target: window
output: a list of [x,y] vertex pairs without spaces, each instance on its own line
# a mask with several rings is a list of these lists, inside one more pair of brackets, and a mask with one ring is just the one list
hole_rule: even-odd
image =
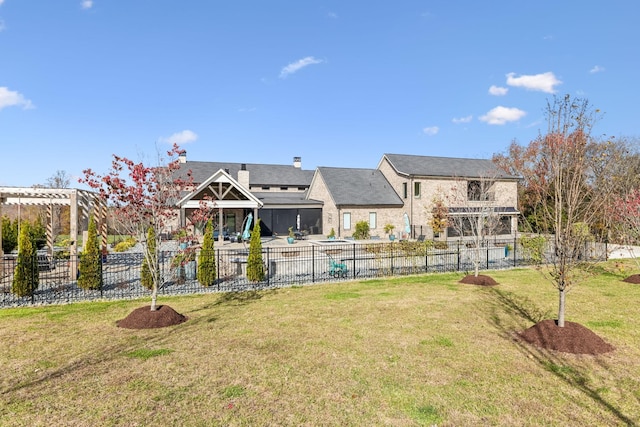
[[489,191],[491,188],[494,182],[486,181],[475,180],[471,180],[467,182],[467,199],[471,201],[477,201],[494,200],[494,193]]
[[421,194],[421,183],[419,182],[414,182],[414,197],[416,198],[420,198]]
[[511,233],[511,217],[509,216],[501,216],[500,219],[499,223],[496,228],[496,235],[510,235]]
[[472,220],[473,222],[477,221],[477,217],[455,217],[450,220],[450,225],[447,229],[447,235],[450,237],[471,236],[473,235],[473,231]]
[[406,182],[405,182],[402,184],[403,188],[403,198],[406,199],[407,199],[408,195],[408,186]]
[[288,189],[288,187],[286,186],[281,186],[280,189],[282,191],[287,191]]
[[377,216],[376,212],[370,212],[369,215],[369,225],[370,229],[375,229],[377,226]]
[[268,190],[271,188],[268,186],[262,186],[261,189],[264,190]]
[[343,227],[346,231],[347,230],[351,229],[351,214],[349,213],[344,213],[343,216]]

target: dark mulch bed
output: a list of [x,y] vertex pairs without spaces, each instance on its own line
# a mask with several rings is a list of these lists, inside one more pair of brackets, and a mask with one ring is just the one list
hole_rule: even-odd
[[489,276],[483,275],[478,275],[477,277],[474,275],[468,275],[461,279],[460,283],[477,285],[482,286],[494,286],[498,284],[494,279]]
[[549,319],[540,322],[520,333],[519,336],[525,341],[536,346],[543,348],[567,353],[578,354],[595,355],[609,352],[615,349],[612,345],[608,344],[593,332],[587,328],[577,323],[565,321],[565,327],[558,327],[556,321]]
[[140,307],[136,309],[125,318],[116,322],[117,326],[119,327],[131,329],[143,329],[160,328],[179,324],[184,322],[188,319],[183,315],[178,313],[170,307],[165,305],[160,305],[155,311],[151,311],[149,306]]
[[636,284],[640,284],[640,274],[634,274],[624,279],[623,281],[629,283]]

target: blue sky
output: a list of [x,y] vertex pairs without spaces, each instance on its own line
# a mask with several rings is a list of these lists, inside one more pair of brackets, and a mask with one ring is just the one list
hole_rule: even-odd
[[513,139],[525,144],[545,130],[544,109],[548,100],[566,94],[586,98],[605,114],[594,131],[599,134],[637,137],[640,61],[640,3],[633,1],[593,1],[584,3],[549,1],[355,1],[55,0],[0,0],[0,185],[27,186],[43,183],[60,169],[77,178],[86,167],[106,173],[113,153],[150,162],[174,140],[187,150],[189,160],[290,164],[294,156],[301,156],[304,170],[324,166],[375,168],[384,153],[487,158],[506,149]]

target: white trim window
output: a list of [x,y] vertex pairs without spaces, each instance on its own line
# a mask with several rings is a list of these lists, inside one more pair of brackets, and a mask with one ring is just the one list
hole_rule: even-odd
[[370,230],[376,229],[377,227],[377,216],[376,212],[370,212],[369,215],[369,226]]
[[346,230],[350,230],[351,228],[351,213],[347,212],[346,211],[343,215],[343,228]]

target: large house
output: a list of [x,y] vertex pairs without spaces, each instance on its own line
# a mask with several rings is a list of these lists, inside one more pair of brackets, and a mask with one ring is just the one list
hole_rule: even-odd
[[[450,217],[462,217],[469,222],[488,212],[500,219],[500,227],[493,233],[508,236],[515,235],[517,224],[517,177],[500,173],[491,160],[394,154],[384,154],[376,169],[319,167],[314,171],[302,169],[301,158],[294,157],[292,165],[280,165],[187,161],[185,152],[181,158],[183,172],[190,171],[195,187],[179,201],[182,224],[188,223],[191,214],[205,202],[216,212],[216,222],[232,233],[241,233],[249,217],[260,218],[263,235],[286,235],[290,227],[303,233],[325,235],[333,229],[338,237],[351,237],[358,222],[365,221],[369,224],[371,235],[383,236],[385,224],[392,224],[400,237],[413,238],[420,236],[434,238],[430,223],[432,206],[436,199],[442,200],[446,206]],[[465,232],[450,226],[442,237],[458,237]]]

